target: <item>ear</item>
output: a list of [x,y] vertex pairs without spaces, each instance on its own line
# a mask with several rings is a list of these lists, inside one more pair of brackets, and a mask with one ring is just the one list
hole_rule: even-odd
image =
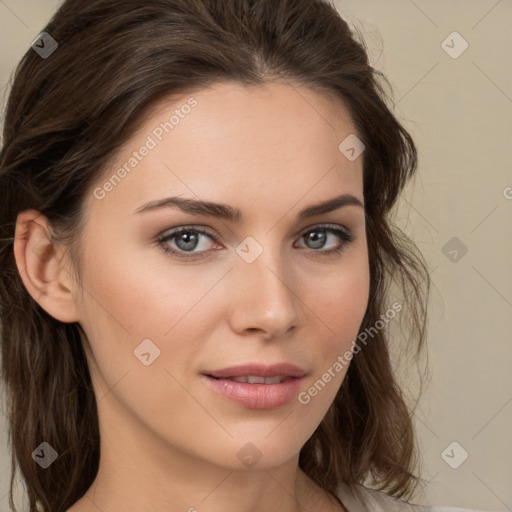
[[27,290],[34,300],[51,316],[63,322],[74,322],[79,320],[74,291],[79,286],[66,263],[64,251],[51,241],[50,232],[50,224],[47,218],[36,210],[25,210],[18,215],[15,230],[14,255],[19,274]]

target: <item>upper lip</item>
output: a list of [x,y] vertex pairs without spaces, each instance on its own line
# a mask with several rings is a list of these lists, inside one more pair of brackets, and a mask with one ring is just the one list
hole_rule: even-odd
[[222,369],[202,372],[205,375],[212,376],[218,378],[225,378],[247,376],[274,377],[278,376],[293,377],[303,377],[306,373],[306,371],[296,365],[288,363],[280,363],[271,365],[267,365],[255,363],[250,363],[250,364],[228,367]]

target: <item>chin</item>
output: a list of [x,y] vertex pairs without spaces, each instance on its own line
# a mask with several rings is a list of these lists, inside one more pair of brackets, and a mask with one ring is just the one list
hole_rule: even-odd
[[[261,429],[252,433],[248,432],[232,439],[227,443],[219,444],[219,449],[216,454],[211,454],[217,459],[217,463],[233,471],[256,470],[266,470],[281,466],[291,461],[296,463],[299,453],[309,436],[283,427],[283,433],[272,432],[272,429],[265,429],[263,435]],[[273,429],[277,428],[274,423]]]

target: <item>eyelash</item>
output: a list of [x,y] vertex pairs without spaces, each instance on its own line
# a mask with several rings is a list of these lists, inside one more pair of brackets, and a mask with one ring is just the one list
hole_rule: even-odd
[[[177,251],[170,248],[166,243],[176,238],[183,233],[198,233],[206,236],[210,238],[216,243],[218,243],[214,235],[203,229],[190,226],[184,226],[175,231],[160,236],[156,239],[158,244],[166,254],[170,254],[186,261],[194,260],[203,257],[202,254],[208,251],[203,251],[187,254],[187,251]],[[314,253],[318,253],[324,256],[333,256],[342,252],[346,245],[350,244],[354,238],[349,230],[330,225],[321,225],[309,229],[301,234],[299,238],[302,238],[309,233],[317,231],[330,234],[334,234],[344,241],[341,245],[332,249],[325,250],[319,249],[309,249]]]

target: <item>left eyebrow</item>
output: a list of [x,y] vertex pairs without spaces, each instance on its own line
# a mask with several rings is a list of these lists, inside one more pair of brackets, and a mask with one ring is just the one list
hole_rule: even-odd
[[[198,215],[215,217],[226,220],[231,222],[238,223],[242,220],[243,216],[242,212],[237,208],[223,204],[177,197],[175,196],[145,203],[140,207],[136,209],[134,213],[139,213],[156,210],[162,208],[177,208],[187,213]],[[351,194],[342,194],[342,195],[323,201],[307,207],[299,212],[298,219],[303,219],[330,212],[346,206],[358,206],[364,209],[364,204],[360,199]]]

